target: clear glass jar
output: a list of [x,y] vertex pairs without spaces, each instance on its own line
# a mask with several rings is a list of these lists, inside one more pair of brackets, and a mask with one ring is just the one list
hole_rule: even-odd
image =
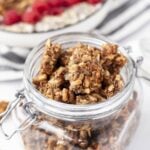
[[[127,52],[123,47],[119,47],[119,51],[123,53],[127,58],[128,62],[122,70],[121,73],[124,80],[125,85],[122,91],[121,91],[114,96],[110,98],[105,102],[95,104],[81,105],[66,104],[57,101],[49,100],[45,97],[39,93],[32,83],[32,79],[38,72],[43,51],[45,40],[41,45],[37,46],[30,54],[27,59],[25,66],[24,75],[24,89],[17,94],[17,98],[9,107],[7,111],[3,117],[0,124],[3,130],[2,124],[11,113],[12,110],[13,118],[16,122],[17,129],[9,135],[6,133],[4,134],[10,138],[15,132],[20,131],[25,145],[26,150],[98,150],[124,150],[128,144],[132,137],[138,125],[140,114],[140,109],[142,98],[141,85],[139,80],[136,76],[137,68],[137,63],[133,61]],[[67,48],[79,42],[84,43],[98,47],[102,44],[109,42],[103,37],[97,36],[93,34],[79,33],[67,33],[69,34],[59,35],[51,38],[51,41],[56,42],[62,44],[63,48]],[[4,130],[1,131],[5,132]]]

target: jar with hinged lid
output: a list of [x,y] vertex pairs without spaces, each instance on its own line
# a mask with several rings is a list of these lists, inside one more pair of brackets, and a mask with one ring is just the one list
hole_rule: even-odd
[[[68,104],[47,98],[38,91],[32,81],[34,77],[38,74],[40,64],[44,49],[45,41],[35,48],[33,50],[28,57],[25,66],[24,72],[23,89],[16,94],[16,100],[11,103],[6,112],[2,116],[0,123],[1,129],[4,134],[7,138],[11,138],[15,133],[19,131],[22,137],[26,150],[101,150],[122,150],[126,149],[134,134],[139,123],[141,106],[143,98],[140,80],[137,75],[140,59],[136,60],[130,57],[130,53],[124,48],[118,45],[118,51],[126,57],[127,61],[120,73],[124,83],[123,88],[114,95],[106,100],[102,102],[82,105]],[[58,43],[65,49],[69,48],[78,43],[84,43],[99,48],[102,44],[110,43],[106,38],[90,33],[70,33],[51,37],[51,42]],[[9,132],[5,129],[6,121],[11,115],[15,125],[15,129]]]

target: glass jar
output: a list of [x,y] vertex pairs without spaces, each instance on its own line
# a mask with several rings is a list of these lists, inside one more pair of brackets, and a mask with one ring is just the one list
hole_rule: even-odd
[[[26,150],[100,150],[121,150],[125,149],[132,137],[138,125],[140,114],[141,101],[143,100],[141,91],[141,85],[139,79],[136,77],[139,61],[135,61],[129,56],[128,51],[124,48],[119,46],[118,50],[127,57],[127,63],[121,71],[124,82],[124,88],[114,96],[108,99],[107,101],[95,104],[79,105],[67,104],[48,99],[41,94],[39,92],[34,86],[32,82],[33,77],[38,73],[42,55],[44,50],[44,42],[35,48],[33,50],[28,57],[25,66],[23,84],[24,82],[24,88],[16,94],[17,99],[10,104],[0,123],[2,131],[7,138],[11,138],[17,131],[20,131],[25,145]],[[52,42],[60,43],[64,49],[70,47],[79,42],[84,43],[98,47],[102,44],[110,42],[103,37],[90,33],[91,34],[81,33],[70,33],[66,34],[60,35],[51,38]],[[7,117],[13,116],[13,120],[15,121],[15,130],[8,133],[4,128],[7,118]]]

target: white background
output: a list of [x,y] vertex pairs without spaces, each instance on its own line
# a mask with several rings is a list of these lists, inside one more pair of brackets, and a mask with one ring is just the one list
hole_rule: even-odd
[[[143,89],[144,93],[142,111],[142,115],[141,119],[140,124],[136,133],[129,147],[128,146],[128,150],[150,150],[150,83],[143,81],[142,86],[143,84]],[[147,60],[150,59],[150,57],[147,56],[149,55],[144,55],[144,49],[140,48],[139,45],[140,40],[150,35],[148,35],[150,32],[150,27],[148,24],[147,26],[136,34],[132,36],[122,43],[122,44],[127,45],[132,45],[134,53],[136,53],[138,50],[142,50],[142,52],[145,57],[145,62],[144,66],[150,73],[150,67]],[[0,99],[7,99],[12,100],[14,96],[16,89],[18,89],[21,84],[21,81],[17,81],[13,82],[3,82],[5,83],[0,82]],[[17,150],[22,150],[22,148],[19,143],[21,143],[20,138],[19,140],[18,136],[16,136],[10,141],[4,141],[0,136],[0,150],[12,150],[10,149]],[[6,74],[6,76],[9,76],[9,74]]]

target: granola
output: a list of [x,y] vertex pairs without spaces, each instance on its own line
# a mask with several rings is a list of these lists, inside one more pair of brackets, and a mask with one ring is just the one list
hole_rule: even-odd
[[13,8],[14,9],[18,10],[19,11],[23,11],[29,6],[33,3],[34,0],[0,0],[0,14],[2,14],[6,11]]
[[101,86],[101,82],[103,78],[103,68],[101,67],[100,54],[100,50],[97,49],[88,45],[87,45],[80,44],[76,46],[71,57],[68,65],[68,69],[67,80],[69,80],[70,84],[70,85],[69,89],[77,94],[88,94],[92,92],[97,91]]
[[102,65],[104,69],[109,71],[112,75],[113,74],[119,73],[121,68],[125,65],[126,61],[126,57],[123,55],[119,53],[118,54],[117,48],[118,50],[118,46],[116,44],[112,44],[108,43],[110,44],[105,44],[100,48],[102,49],[101,52]]
[[[138,93],[134,92],[133,97],[133,99],[130,99],[126,106],[122,108],[117,117],[112,120],[107,124],[105,126],[101,126],[102,124],[101,119],[97,122],[96,120],[83,123],[79,123],[75,124],[72,122],[63,121],[58,119],[51,119],[45,115],[41,115],[41,118],[39,118],[39,122],[41,119],[41,123],[44,119],[49,124],[54,126],[55,127],[63,130],[65,134],[65,137],[69,137],[70,138],[66,139],[61,136],[57,132],[53,133],[45,128],[44,129],[39,126],[33,126],[25,131],[23,135],[24,142],[27,150],[32,150],[36,148],[36,150],[91,150],[124,150],[128,143],[130,138],[134,133],[135,131],[135,127],[136,127],[139,120],[139,114],[137,108],[137,94]],[[130,125],[129,127],[128,125],[128,121],[131,120]],[[121,131],[125,131],[124,135],[120,137],[124,132]],[[128,127],[127,129],[126,127],[126,123]],[[136,113],[136,115],[132,114]]]
[[[118,51],[118,46],[110,43],[102,45],[98,48],[85,44],[81,43],[71,47],[65,49],[60,45],[59,55],[53,64],[53,68],[50,72],[43,70],[43,67],[40,68],[39,73],[33,80],[35,84],[37,89],[45,96],[51,100],[59,101],[65,103],[79,105],[94,104],[107,101],[109,97],[111,97],[118,93],[124,86],[124,82],[120,72],[122,68],[123,68],[127,61],[126,57]],[[127,137],[133,134],[135,130],[135,126],[139,121],[137,93],[136,90],[124,106],[118,109],[120,110],[113,116],[107,116],[103,118],[91,120],[81,121],[72,121],[60,119],[53,117],[48,116],[42,113],[38,116],[39,126],[34,126],[34,125],[23,133],[24,142],[27,150],[31,150],[36,148],[38,150],[108,150],[123,150],[126,146],[129,138]],[[46,76],[41,76],[40,79],[35,81],[39,75],[41,75],[42,71]],[[124,135],[120,138],[120,135],[129,131],[130,134]],[[43,54],[42,65],[45,58],[46,53]],[[51,54],[52,54],[53,49],[49,49]],[[55,48],[55,43],[51,43]],[[131,119],[130,126],[128,124]],[[129,128],[126,128],[126,123]],[[120,140],[118,143],[118,139]]]
[[0,114],[3,113],[6,109],[8,105],[8,102],[6,101],[0,101]]
[[38,90],[45,96],[51,99],[71,104],[88,104],[102,102],[107,100],[107,98],[111,97],[121,90],[123,88],[124,84],[123,80],[120,74],[120,71],[126,63],[126,57],[122,54],[118,52],[118,46],[110,43],[100,46],[100,48],[95,47],[85,44],[80,43],[72,47],[70,47],[65,49],[64,50],[60,44],[52,43],[48,40],[45,47],[45,51],[42,58],[41,66],[39,72],[37,76],[33,78],[33,82]]
[[60,64],[64,66],[67,66],[69,62],[70,58],[71,57],[74,50],[74,48],[68,48],[67,50],[62,52],[60,57],[59,60]]
[[58,44],[53,44],[49,41],[51,40],[47,40],[45,48],[45,50],[41,64],[41,66],[39,74],[36,78],[34,78],[33,82],[36,84],[47,79],[47,76],[52,74],[52,73],[55,68],[55,64],[56,64],[61,52],[61,46]]
[[104,97],[103,97],[97,93],[93,93],[89,94],[76,96],[76,104],[91,104],[94,103],[92,104],[105,101]]

